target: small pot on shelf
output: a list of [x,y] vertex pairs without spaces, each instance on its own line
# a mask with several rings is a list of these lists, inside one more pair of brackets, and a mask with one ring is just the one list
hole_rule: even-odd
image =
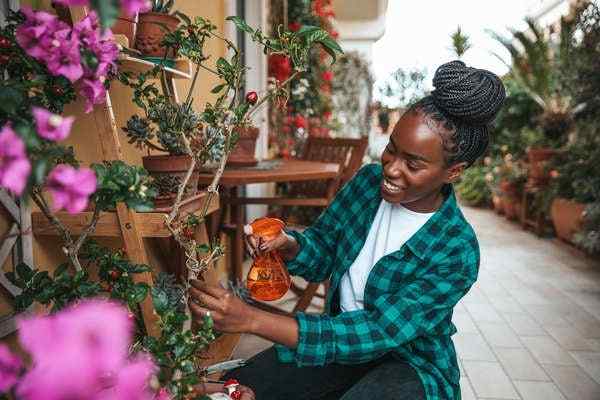
[[240,167],[255,166],[258,162],[255,156],[256,143],[259,135],[259,130],[255,127],[240,127],[237,131],[239,137],[237,142],[229,156],[227,162],[227,166],[236,167]]
[[[176,198],[179,187],[183,180],[191,164],[191,158],[186,155],[151,155],[142,157],[143,166],[154,179],[157,189],[159,193],[155,200],[155,207],[159,208],[172,206]],[[184,192],[183,199],[196,195],[199,175],[196,169],[191,176]]]
[[135,42],[135,48],[141,52],[144,57],[164,57],[175,58],[173,51],[162,46],[161,43],[166,33],[175,31],[180,23],[179,19],[175,16],[163,13],[149,12],[139,14],[137,32]]

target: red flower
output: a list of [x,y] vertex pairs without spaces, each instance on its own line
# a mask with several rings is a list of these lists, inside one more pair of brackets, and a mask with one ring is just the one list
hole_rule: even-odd
[[278,81],[282,82],[286,80],[291,75],[292,69],[290,61],[288,57],[278,54],[274,54],[269,57],[268,65],[269,63],[269,76],[275,77]]
[[306,128],[307,125],[306,120],[302,115],[298,114],[297,114],[294,119],[294,124],[297,129],[304,128]]
[[289,23],[288,28],[289,30],[294,32],[298,31],[301,27],[302,26],[299,22],[295,21]]
[[339,38],[339,32],[335,30],[332,30],[330,33],[331,37],[336,40]]
[[321,77],[322,77],[323,80],[327,82],[331,82],[334,76],[332,71],[328,70],[328,71],[323,72]]
[[251,91],[246,94],[246,102],[252,105],[256,104],[258,100],[258,96],[256,92],[255,91]]
[[332,116],[332,112],[330,111],[326,111],[323,113],[323,117],[326,121],[330,120],[331,116]]

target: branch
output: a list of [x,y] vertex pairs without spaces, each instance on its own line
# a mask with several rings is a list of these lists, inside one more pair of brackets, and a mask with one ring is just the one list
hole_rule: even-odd
[[79,237],[73,246],[73,253],[77,255],[82,245],[89,235],[94,231],[99,220],[100,214],[100,209],[96,203],[94,210],[92,218],[89,225],[84,229]]

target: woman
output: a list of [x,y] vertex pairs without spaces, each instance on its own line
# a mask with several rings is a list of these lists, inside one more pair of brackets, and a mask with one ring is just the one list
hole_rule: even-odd
[[486,151],[489,139],[489,126],[504,101],[505,93],[501,80],[491,72],[468,67],[459,60],[438,67],[433,82],[435,90],[410,108],[397,123],[379,165],[367,165],[343,188],[315,224],[302,233],[285,232],[271,241],[258,244],[257,252],[278,249],[286,261],[290,273],[315,282],[331,279],[324,315],[298,314],[294,317],[272,314],[249,306],[223,289],[193,282],[191,310],[199,318],[211,312],[216,329],[227,332],[249,332],[273,341],[278,345],[254,357],[247,366],[228,374],[254,390],[257,399],[392,399],[460,399],[459,369],[451,336],[457,331],[451,321],[454,307],[476,280],[479,266],[479,248],[475,234],[456,204],[451,184]]

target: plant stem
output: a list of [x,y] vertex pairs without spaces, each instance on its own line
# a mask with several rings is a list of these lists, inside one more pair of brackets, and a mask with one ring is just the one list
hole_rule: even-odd
[[188,92],[185,103],[186,105],[190,103],[191,103],[193,89],[195,88],[196,83],[199,73],[201,66],[201,64],[197,64],[196,67],[191,85]]

